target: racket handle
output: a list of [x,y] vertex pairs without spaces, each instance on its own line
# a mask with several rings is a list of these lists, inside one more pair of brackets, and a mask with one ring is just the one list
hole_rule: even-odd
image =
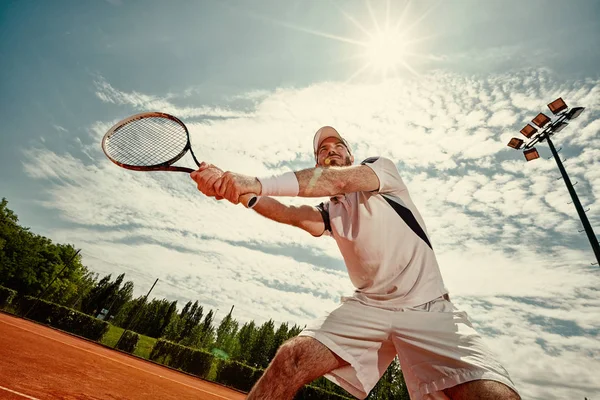
[[257,203],[260,197],[253,193],[249,193],[247,194],[241,195],[239,198],[240,203],[241,203],[247,208],[253,208]]

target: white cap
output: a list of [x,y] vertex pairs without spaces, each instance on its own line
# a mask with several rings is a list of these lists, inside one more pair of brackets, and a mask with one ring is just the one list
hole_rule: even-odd
[[345,140],[341,136],[333,127],[329,126],[324,126],[317,131],[314,137],[313,143],[314,153],[316,155],[319,147],[324,140],[328,138],[333,137],[337,138],[342,141],[349,151],[350,151]]

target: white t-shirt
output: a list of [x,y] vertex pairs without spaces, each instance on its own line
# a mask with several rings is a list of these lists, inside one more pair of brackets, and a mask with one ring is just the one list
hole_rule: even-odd
[[380,185],[378,190],[371,192],[357,192],[335,197],[317,207],[322,213],[326,227],[326,232],[336,240],[346,264],[350,278],[356,289],[353,298],[366,304],[384,308],[396,309],[424,304],[447,293],[423,220],[410,197],[408,191],[393,162],[383,157],[372,157],[360,163],[371,167],[379,179]]

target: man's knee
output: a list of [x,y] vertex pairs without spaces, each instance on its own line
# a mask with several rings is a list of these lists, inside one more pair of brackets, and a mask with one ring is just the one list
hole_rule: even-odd
[[331,352],[328,348],[312,337],[300,336],[290,339],[282,344],[278,350],[272,362],[273,367],[285,374],[292,376],[306,374],[310,375],[314,372],[319,371],[323,373],[340,365],[343,361]]
[[451,400],[472,400],[476,399],[483,400],[493,400],[497,399],[508,400],[521,400],[520,396],[509,387],[501,382],[490,380],[476,380],[474,381],[466,382],[444,390],[444,392]]
[[299,365],[299,361],[302,356],[305,347],[304,339],[310,339],[312,338],[299,337],[295,337],[288,340],[281,345],[272,361],[273,367],[278,369],[280,372],[292,375],[294,375]]

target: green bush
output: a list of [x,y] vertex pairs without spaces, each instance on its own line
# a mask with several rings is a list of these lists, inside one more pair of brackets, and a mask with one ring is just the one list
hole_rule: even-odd
[[123,351],[130,353],[134,352],[139,339],[139,335],[137,333],[127,330],[122,337],[120,341],[117,342],[116,348]]
[[10,304],[17,293],[15,290],[10,289],[3,286],[0,286],[0,308]]
[[[97,341],[108,331],[109,327],[107,322],[99,320],[81,312],[49,302],[26,296],[18,299],[18,303],[17,307],[19,314],[24,316],[27,312],[27,318],[40,322],[65,331],[96,341]],[[35,307],[31,307],[35,304]]]
[[262,374],[264,370],[256,369],[236,361],[228,361],[222,360],[218,366],[215,381],[234,388],[244,391],[249,391]]
[[300,389],[294,398],[294,400],[346,400],[350,398],[312,386],[306,385]]
[[[215,381],[248,393],[265,371],[261,369],[256,369],[241,363],[234,361],[220,360],[217,369],[217,373]],[[298,391],[294,399],[299,400],[346,400],[350,398],[312,386],[306,385]]]
[[202,378],[206,377],[210,370],[215,357],[210,353],[204,350],[194,349],[161,339],[159,339],[154,346],[150,355],[150,360],[155,361],[174,368],[179,369]]

